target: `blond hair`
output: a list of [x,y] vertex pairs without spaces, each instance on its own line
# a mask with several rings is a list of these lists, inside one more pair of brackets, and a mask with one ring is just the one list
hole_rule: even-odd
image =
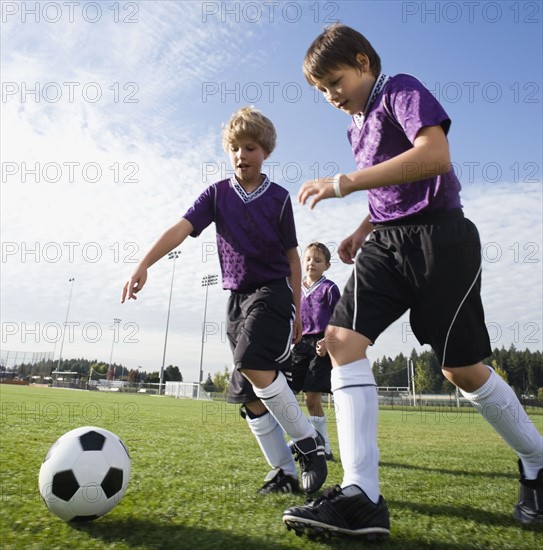
[[253,139],[270,155],[274,149],[276,141],[276,132],[272,122],[258,110],[251,106],[247,106],[236,111],[225,126],[222,133],[222,144],[225,151],[227,151],[232,143],[241,138],[248,137]]

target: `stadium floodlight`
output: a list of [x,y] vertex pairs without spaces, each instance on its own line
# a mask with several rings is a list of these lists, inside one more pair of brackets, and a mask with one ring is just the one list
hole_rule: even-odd
[[164,383],[164,373],[167,343],[169,324],[171,305],[173,288],[175,271],[175,263],[177,258],[181,255],[181,251],[173,251],[168,254],[168,259],[173,259],[173,265],[169,298],[168,310],[167,315],[165,334],[162,363],[161,365],[160,372],[159,386],[158,395],[162,395],[162,390]]
[[206,314],[207,310],[208,290],[209,287],[218,283],[218,275],[209,274],[202,277],[202,286],[206,288],[205,295],[204,311],[202,328],[201,351],[200,359],[199,376],[199,384],[201,384],[203,380],[203,360],[204,342],[205,336]]
[[114,345],[116,341],[118,333],[118,328],[119,324],[121,321],[121,319],[115,318],[113,320],[114,323],[113,328],[113,339],[110,353],[109,364],[109,371],[112,372],[112,380],[115,379],[115,373],[113,369],[112,362],[113,353]]
[[57,365],[56,372],[59,372],[63,349],[64,341],[68,319],[70,308],[75,278],[71,277],[67,282],[71,283],[68,303],[65,320],[62,333],[61,344]]

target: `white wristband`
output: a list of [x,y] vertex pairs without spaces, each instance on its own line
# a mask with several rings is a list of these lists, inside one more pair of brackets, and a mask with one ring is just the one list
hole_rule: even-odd
[[341,193],[340,185],[339,181],[342,174],[336,174],[336,175],[332,177],[332,181],[335,195],[338,198],[342,198],[343,196]]

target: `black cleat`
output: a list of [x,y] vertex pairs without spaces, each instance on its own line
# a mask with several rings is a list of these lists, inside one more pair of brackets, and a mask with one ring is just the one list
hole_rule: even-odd
[[326,480],[328,471],[326,461],[324,449],[324,442],[321,435],[317,431],[316,438],[310,437],[296,442],[293,447],[294,449],[295,460],[299,462],[301,471],[302,489],[305,493],[310,494],[319,490]]
[[390,524],[388,511],[386,503],[382,496],[379,499],[378,504],[374,504],[363,491],[352,496],[346,496],[337,484],[336,486],[325,491],[322,497],[302,506],[297,506],[287,509],[283,514],[283,520],[289,530],[293,529],[297,535],[305,534],[311,537],[326,537],[335,536],[356,537],[367,541],[384,539],[390,535]]
[[520,481],[520,486],[519,499],[515,507],[514,514],[514,518],[521,523],[532,525],[543,524],[543,469],[540,469],[536,480],[526,480],[521,462],[519,459]]
[[[335,461],[335,458],[331,450],[328,452],[325,451],[325,457],[326,461]],[[294,441],[290,440],[288,443],[288,445],[293,455],[296,455],[296,449],[294,445]]]
[[284,473],[282,469],[278,468],[270,471],[265,479],[265,483],[259,491],[258,494],[266,495],[272,493],[299,493],[300,491],[298,479]]

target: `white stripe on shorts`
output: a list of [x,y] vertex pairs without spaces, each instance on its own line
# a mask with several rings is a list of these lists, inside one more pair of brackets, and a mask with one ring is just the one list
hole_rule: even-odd
[[357,275],[357,265],[356,258],[355,256],[354,267],[353,275],[354,277],[354,306],[353,310],[352,329],[356,330],[357,307],[358,302],[357,297],[357,288],[358,284]]
[[442,363],[442,367],[445,367],[446,352],[448,343],[449,336],[456,319],[461,308],[477,281],[480,274],[482,270],[482,263],[481,263],[476,274],[474,279],[471,284],[466,293],[462,299],[454,315],[447,332],[443,349]]

